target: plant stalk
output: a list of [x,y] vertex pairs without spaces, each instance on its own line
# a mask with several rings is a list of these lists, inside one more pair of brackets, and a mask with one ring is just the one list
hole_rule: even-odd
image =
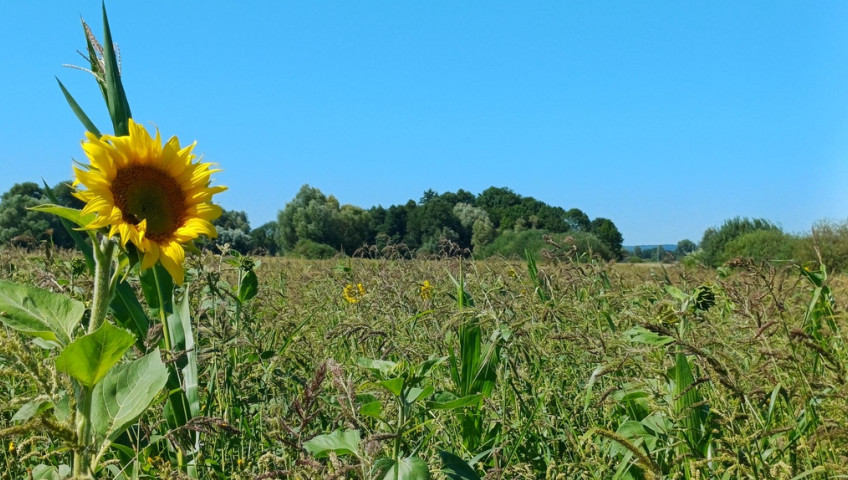
[[[94,250],[95,256],[95,273],[92,305],[88,331],[89,335],[100,328],[105,320],[107,311],[112,298],[111,267],[115,244],[111,239],[105,236]],[[91,415],[93,387],[87,386],[75,381],[74,386],[76,398],[76,410],[75,415],[77,442],[73,457],[73,472],[74,478],[87,479],[92,477],[91,453],[89,449],[91,445]]]
[[95,257],[95,272],[93,296],[88,333],[92,333],[98,329],[104,322],[112,296],[111,291],[110,273],[115,244],[111,239],[104,237],[99,247],[94,249]]
[[91,423],[90,418],[91,414],[92,398],[93,388],[81,384],[75,381],[74,383],[77,395],[76,414],[76,424],[77,444],[74,449],[73,462],[73,479],[88,479],[92,478],[91,466],[91,456],[89,449],[91,446]]

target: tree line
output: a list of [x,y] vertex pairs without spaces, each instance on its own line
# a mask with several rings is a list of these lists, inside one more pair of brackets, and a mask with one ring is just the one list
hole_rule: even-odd
[[610,259],[619,257],[622,246],[622,235],[611,220],[604,218],[591,219],[577,207],[569,210],[547,204],[532,197],[525,197],[505,187],[491,187],[476,195],[463,189],[440,194],[432,190],[425,191],[418,201],[410,200],[404,204],[372,207],[368,210],[352,205],[340,205],[336,198],[306,184],[279,214],[276,224],[276,247],[280,250],[313,257],[331,256],[339,252],[350,254],[365,246],[375,246],[379,249],[389,245],[402,245],[410,251],[420,254],[437,254],[442,242],[449,241],[457,248],[482,256],[495,253],[510,253],[497,248],[497,241],[520,236],[524,231],[534,232],[540,239],[543,234],[579,233],[603,246],[602,255]]
[[[476,195],[463,189],[439,194],[431,189],[424,192],[418,201],[410,200],[404,204],[364,208],[339,202],[333,195],[326,195],[315,187],[304,185],[279,213],[276,220],[251,229],[246,212],[227,210],[215,222],[218,238],[199,241],[199,247],[211,248],[227,246],[238,252],[319,258],[383,251],[390,246],[405,251],[409,256],[439,254],[448,244],[453,251],[484,258],[493,255],[522,256],[526,250],[537,255],[550,244],[566,243],[581,256],[623,261],[684,261],[716,267],[738,256],[766,261],[789,260],[822,260],[833,269],[848,269],[848,223],[818,222],[808,236],[785,233],[779,226],[765,219],[733,218],[719,226],[707,228],[699,244],[687,239],[680,240],[674,249],[657,247],[627,251],[622,248],[623,237],[612,220],[600,217],[592,219],[579,208],[564,209],[515,192],[505,187],[491,187]],[[59,183],[48,189],[32,182],[17,183],[0,197],[0,245],[32,246],[47,243],[66,249],[74,245],[56,217],[27,209],[40,203],[53,203],[81,209],[69,181]]]

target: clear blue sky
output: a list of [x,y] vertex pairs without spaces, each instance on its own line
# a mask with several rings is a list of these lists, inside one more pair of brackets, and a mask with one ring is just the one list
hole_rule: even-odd
[[[404,203],[429,188],[442,192],[463,188],[477,194],[489,186],[505,186],[548,203],[612,219],[623,233],[625,244],[674,243],[686,237],[698,242],[704,230],[734,216],[766,217],[794,233],[807,232],[815,220],[848,218],[848,1],[785,2],[477,1],[376,2],[340,1],[184,1],[107,2],[113,35],[122,53],[124,82],[136,121],[198,144],[197,151],[222,168],[215,181],[230,187],[218,200],[225,208],[246,211],[253,227],[273,219],[305,182],[347,203],[365,207]],[[82,128],[64,101],[53,77],[58,75],[105,132],[110,127],[98,89],[89,74],[61,67],[65,63],[84,64],[75,51],[84,49],[80,15],[101,35],[100,1],[43,1],[5,0],[0,5],[0,192],[21,181],[45,179],[52,184],[71,177],[71,159],[81,159]]]

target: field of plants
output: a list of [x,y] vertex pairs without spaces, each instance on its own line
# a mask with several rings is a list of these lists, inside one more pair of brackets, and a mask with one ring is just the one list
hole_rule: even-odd
[[[623,265],[574,259],[564,247],[541,262],[491,259],[480,261],[453,255],[414,260],[400,259],[388,248],[375,257],[316,261],[206,253],[187,258],[185,282],[176,298],[193,312],[183,347],[160,352],[166,364],[184,365],[188,356],[196,360],[197,415],[175,420],[167,389],[159,392],[150,409],[115,440],[100,462],[97,478],[412,479],[844,478],[848,473],[848,424],[844,302],[845,281],[814,266],[772,265],[739,259],[717,270],[654,264]],[[3,441],[0,479],[61,478],[68,473],[72,449],[59,412],[70,380],[55,369],[55,350],[37,347],[30,338],[5,327],[0,329],[0,437]],[[79,254],[0,249],[1,279],[63,293],[81,301],[91,298],[92,281]],[[163,331],[154,327],[125,356],[138,357],[161,339]]]

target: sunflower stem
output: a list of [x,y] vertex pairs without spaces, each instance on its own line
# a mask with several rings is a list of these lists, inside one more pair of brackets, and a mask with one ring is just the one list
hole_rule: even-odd
[[158,314],[163,330],[163,338],[165,346],[165,350],[170,351],[171,349],[171,341],[167,317],[168,313],[165,308],[165,297],[164,299],[157,268],[156,270],[155,265],[152,269],[156,286],[156,291],[159,298],[159,305]]
[[88,479],[92,478],[91,471],[92,467],[91,460],[91,455],[89,451],[91,444],[90,438],[91,434],[91,412],[93,388],[74,381],[77,398],[76,413],[76,423],[77,445],[74,449],[73,462],[73,479]]
[[104,237],[101,241],[100,246],[94,249],[95,257],[95,270],[94,287],[91,314],[89,325],[88,333],[92,333],[102,326],[106,316],[111,299],[113,291],[111,287],[110,275],[115,244],[110,238]]

